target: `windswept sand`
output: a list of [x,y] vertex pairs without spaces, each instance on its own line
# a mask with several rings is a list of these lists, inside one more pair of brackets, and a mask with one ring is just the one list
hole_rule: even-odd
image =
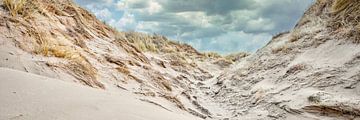
[[64,82],[60,80],[54,80],[50,78],[5,68],[0,68],[0,119],[3,120],[100,120],[104,119],[105,120],[194,120],[199,119],[189,115],[177,114],[166,110],[158,106],[143,102],[135,98],[135,96],[125,91],[122,93],[117,93],[95,89],[72,83]]

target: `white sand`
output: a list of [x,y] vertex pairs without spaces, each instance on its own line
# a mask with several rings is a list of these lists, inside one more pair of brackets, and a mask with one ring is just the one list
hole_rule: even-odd
[[0,119],[3,120],[60,120],[135,120],[197,120],[192,116],[188,116],[174,113],[166,110],[158,106],[143,102],[137,99],[131,94],[124,91],[124,93],[117,93],[94,89],[73,83],[69,83],[45,77],[19,71],[4,68],[0,68]]

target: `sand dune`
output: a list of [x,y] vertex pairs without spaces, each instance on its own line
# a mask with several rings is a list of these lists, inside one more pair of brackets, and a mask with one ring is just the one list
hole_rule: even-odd
[[58,80],[53,80],[49,78],[14,70],[4,68],[0,68],[0,119],[19,120],[70,120],[68,119],[77,120],[99,120],[103,119],[108,120],[194,120],[198,119],[184,115],[176,114],[154,105],[143,102],[137,99],[131,94],[124,91],[124,93],[113,93],[106,91],[94,89],[73,83],[69,83]]

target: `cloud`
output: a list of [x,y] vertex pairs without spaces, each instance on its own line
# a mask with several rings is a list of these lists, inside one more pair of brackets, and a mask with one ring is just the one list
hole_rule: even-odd
[[259,48],[265,45],[272,36],[271,34],[265,33],[256,34],[246,33],[242,31],[238,31],[240,32],[230,32],[208,39],[197,39],[189,41],[189,45],[190,44],[203,51],[217,51],[221,53],[221,54],[225,54],[230,53],[236,51],[242,51],[253,52],[257,50]]
[[[164,35],[177,40],[191,44],[199,50],[214,50],[222,53],[226,53],[240,51],[254,51],[259,48],[265,43],[270,40],[270,36],[283,31],[291,29],[296,23],[303,13],[313,0],[225,0],[137,0],[95,0],[88,3],[80,2],[85,0],[76,0],[79,4],[87,6],[93,11],[95,15],[121,30],[133,30],[151,33],[156,33]],[[96,5],[91,8],[90,5]]]
[[134,28],[138,25],[137,21],[135,19],[134,15],[129,13],[125,13],[121,19],[117,20],[112,19],[108,22],[109,24],[110,25],[115,27],[119,29],[120,30],[124,31],[135,30]]

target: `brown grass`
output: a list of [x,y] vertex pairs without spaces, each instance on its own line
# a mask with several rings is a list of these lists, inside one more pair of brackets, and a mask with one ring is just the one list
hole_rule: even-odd
[[17,16],[18,14],[23,12],[25,4],[26,4],[27,0],[3,0],[3,3],[10,12],[11,15],[13,16]]
[[304,35],[303,31],[302,33],[301,30],[296,30],[292,32],[291,31],[290,39],[289,37],[289,42],[295,42],[302,38]]
[[358,43],[360,43],[360,28],[359,30],[360,22],[360,1],[358,0],[335,0],[332,5],[331,7],[331,11],[333,20],[330,22],[330,26],[335,29],[337,30],[341,27],[345,28],[347,29],[343,35],[349,38],[352,38],[353,42]]
[[306,69],[306,65],[304,64],[297,64],[295,65],[290,67],[289,70],[286,71],[286,74],[294,74],[298,72]]
[[126,75],[130,75],[130,72],[127,68],[123,67],[117,67],[116,70]]
[[[61,67],[72,75],[82,83],[94,87],[105,88],[97,79],[97,70],[88,60],[82,52],[82,51],[87,52],[84,47],[86,47],[85,40],[92,38],[93,34],[99,37],[109,37],[108,33],[114,32],[110,28],[98,21],[95,16],[83,9],[72,3],[71,0],[2,0],[3,6],[9,13],[1,15],[12,21],[9,21],[25,29],[23,31],[31,41],[23,49],[36,54],[51,57],[55,57],[64,59],[64,65],[54,66],[55,67]],[[41,26],[36,26],[48,21],[46,20],[48,20],[50,24],[58,21],[66,27],[68,31],[64,31],[54,28],[49,28]],[[124,68],[116,68],[126,74],[127,74],[128,70]],[[58,32],[61,34],[51,35],[52,31]],[[37,21],[39,17],[43,21]],[[74,25],[70,24],[74,21]]]
[[279,52],[284,53],[289,53],[291,51],[291,47],[290,49],[287,45],[283,45],[283,46],[276,48],[272,49],[272,53],[274,54],[281,53]]
[[233,62],[239,61],[241,59],[246,57],[250,55],[249,53],[243,52],[238,52],[240,53],[235,53],[227,55],[224,57],[226,59]]
[[66,66],[69,71],[70,69],[69,74],[70,74],[79,80],[86,85],[93,87],[98,87],[104,89],[105,87],[103,84],[98,81],[96,76],[97,72],[89,63],[79,59],[80,60],[74,60],[72,61],[67,65]]
[[158,50],[157,46],[154,42],[153,36],[148,35],[140,33],[134,32],[129,32],[125,33],[125,36],[127,40],[131,43],[138,49],[143,52],[148,52],[146,51],[153,52],[158,52]]
[[224,58],[220,58],[218,59],[213,63],[216,64],[222,67],[227,67],[231,65],[232,64],[234,63],[232,62],[236,62],[229,59]]
[[335,1],[332,6],[331,8],[333,13],[338,13],[346,9],[353,1],[354,0],[335,0]]
[[175,104],[176,104],[177,107],[183,110],[186,110],[185,106],[183,104],[177,97],[169,95],[165,95],[161,96],[163,97],[169,101]]
[[207,52],[203,54],[208,58],[219,58],[223,57],[219,54],[214,52]]

